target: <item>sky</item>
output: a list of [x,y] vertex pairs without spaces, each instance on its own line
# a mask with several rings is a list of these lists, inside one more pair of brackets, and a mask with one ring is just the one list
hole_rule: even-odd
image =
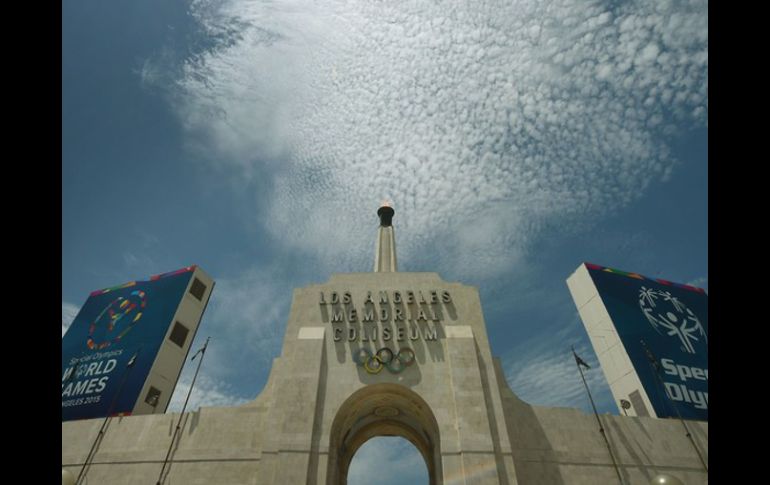
[[[326,281],[332,273],[371,271],[380,201],[392,201],[400,271],[430,271],[479,289],[493,354],[500,358],[508,384],[517,395],[533,405],[576,407],[590,413],[590,405],[569,351],[572,344],[593,369],[586,374],[600,413],[618,413],[564,280],[585,261],[708,289],[708,3],[704,1],[407,1],[297,0],[269,1],[74,0],[62,3],[62,336],[91,291],[197,263],[217,282],[193,347],[212,339],[188,408],[237,405],[253,399],[264,387],[273,357],[279,355],[293,288]],[[383,456],[423,466],[411,445],[379,438],[366,444],[352,464]],[[187,364],[169,410],[180,411],[195,369]]]

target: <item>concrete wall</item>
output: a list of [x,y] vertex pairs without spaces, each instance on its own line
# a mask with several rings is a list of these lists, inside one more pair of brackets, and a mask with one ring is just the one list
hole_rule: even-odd
[[[490,350],[477,289],[443,281],[434,273],[364,273],[333,275],[329,282],[295,290],[281,357],[275,359],[267,386],[253,402],[235,408],[203,408],[184,417],[182,434],[164,483],[305,483],[309,484],[344,483],[344,475],[334,473],[345,466],[345,445],[356,446],[361,443],[343,437],[383,429],[411,440],[440,468],[432,483],[515,484],[617,483],[617,477],[594,416],[573,409],[532,407],[517,398],[509,388]],[[705,483],[705,476],[679,422],[652,418],[601,417],[628,483],[647,484],[655,472],[668,471],[690,484]],[[139,416],[111,420],[88,474],[88,483],[154,483],[157,479],[179,415]],[[103,420],[63,423],[62,461],[77,475]],[[384,371],[370,375],[351,358],[361,347],[374,351],[383,346],[414,349],[416,362],[399,374]],[[382,327],[404,325],[437,330],[436,340],[383,339]],[[367,291],[372,291],[375,308],[386,307],[390,316],[384,322],[360,322]],[[376,343],[336,338],[354,328],[357,334],[375,327],[379,329]],[[396,306],[415,318],[421,309],[430,321],[395,322],[393,317]],[[693,424],[693,433],[707,454],[707,424]],[[418,301],[398,305],[393,302],[394,291],[413,291]],[[351,308],[357,308],[355,321],[333,322],[333,316],[341,307],[349,318]],[[350,305],[330,303],[332,293],[350,293]],[[378,409],[389,406],[398,410],[397,417],[378,417]],[[388,292],[388,303],[378,303],[378,291]],[[440,298],[442,290],[452,295],[449,301]],[[431,290],[440,295],[431,302]],[[420,291],[426,301],[419,303]]]
[[[264,440],[263,425],[266,408],[257,406],[244,406],[235,408],[201,408],[198,412],[186,413],[181,423],[181,436],[172,454],[173,460],[166,483],[207,484],[235,484],[258,483],[253,479],[258,471],[262,451],[260,443]],[[87,474],[87,484],[117,484],[156,483],[174,431],[180,419],[177,412],[162,415],[129,416],[110,420]],[[62,423],[62,466],[68,469],[77,477],[104,420],[92,419]]]
[[[200,268],[196,267],[193,271],[187,286],[177,309],[174,315],[154,361],[132,411],[134,415],[162,413],[167,407],[196,333],[202,316],[214,286],[214,280]],[[188,329],[188,335],[182,347],[171,341],[170,337],[176,321]],[[205,285],[205,290],[200,301],[190,293],[191,286],[196,279]],[[160,395],[157,404],[153,406],[145,401],[151,386],[160,391]]]
[[[505,386],[502,392],[509,435],[512,444],[518,482],[524,484],[581,484],[618,483],[617,474],[605,442],[600,433],[596,417],[571,408],[549,408],[532,406],[521,400]],[[609,415],[599,415],[624,481],[630,484],[648,485],[653,477],[660,473],[670,473],[688,484],[707,484],[707,474],[680,421],[647,417],[632,417]],[[702,455],[708,462],[708,423],[688,421],[687,426]]]

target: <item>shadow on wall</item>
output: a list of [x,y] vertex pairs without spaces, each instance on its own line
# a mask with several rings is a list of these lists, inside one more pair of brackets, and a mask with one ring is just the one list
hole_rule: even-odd
[[[570,470],[569,480],[573,482],[580,476],[593,476],[596,482],[611,480],[616,483],[618,471],[625,483],[649,483],[658,473],[676,471],[677,477],[688,483],[703,483],[707,476],[680,422],[647,417],[630,417],[606,415],[599,416],[618,468],[614,468],[607,445],[602,436],[595,416],[572,408],[546,408],[534,407],[519,399],[509,388],[500,367],[499,361],[495,358],[495,370],[501,386],[501,394],[517,477],[520,483],[565,484],[561,468]],[[707,456],[707,431],[703,424],[693,422],[688,425],[702,453]],[[558,441],[550,442],[548,436],[558,437]]]
[[[541,425],[538,417],[531,406],[518,398],[508,386],[500,366],[499,359],[494,358],[494,371],[501,386],[501,398],[505,417],[506,427],[509,437],[517,480],[520,483],[533,483],[555,485],[566,485],[555,456],[554,449]],[[526,454],[531,450],[536,450],[541,459],[531,460]]]
[[312,434],[310,459],[308,465],[308,485],[316,485],[321,478],[319,475],[319,451],[321,447],[321,435],[326,398],[328,369],[326,346],[324,345],[322,350],[321,363],[317,403]]
[[[500,485],[509,485],[508,477],[513,471],[507,469],[500,445],[500,439],[497,420],[495,414],[490,394],[492,390],[482,385],[487,416],[488,416],[496,460],[497,474],[500,480]],[[482,383],[483,382],[495,382],[489,378],[489,370],[484,361],[476,339],[473,339]]]
[[[414,361],[401,371],[399,365],[391,365],[380,370],[377,366],[370,366],[369,372],[360,364],[358,372],[361,382],[369,384],[373,375],[382,376],[390,373],[393,377],[385,381],[412,387],[421,381],[419,366],[429,361],[436,362],[444,362],[445,358],[442,340],[446,337],[444,329],[445,319],[457,320],[457,313],[453,302],[442,302],[435,304],[424,302],[382,302],[376,305],[369,303],[357,308],[354,304],[339,302],[320,305],[322,322],[330,325],[337,360],[339,364],[348,363],[355,365],[355,357],[363,350],[373,357],[380,350],[387,347],[396,358],[403,349],[411,349],[414,353]],[[413,318],[421,315],[426,318]]]
[[[677,419],[660,419],[648,417],[628,417],[602,415],[601,419],[608,431],[608,439],[613,450],[617,450],[620,460],[626,465],[623,469],[625,479],[630,480],[627,476],[628,463],[632,461],[634,473],[643,475],[646,481],[650,481],[660,473],[671,473],[686,483],[700,483],[707,479],[707,472],[699,458],[698,453],[708,462],[708,436],[705,428],[699,422],[688,422],[687,429]],[[648,452],[648,450],[667,450],[665,463],[661,461],[661,457]],[[696,444],[697,451],[687,437],[688,429]],[[670,466],[672,462],[678,462],[677,470],[672,470]],[[689,463],[689,465],[680,466],[684,463]]]
[[[634,441],[633,443],[622,429],[619,422],[607,416],[601,416],[603,425],[607,431],[606,435],[613,451],[616,455],[618,460],[626,464],[629,458],[637,467],[647,482],[653,479],[656,474],[654,471],[647,468],[646,463],[652,463],[653,459],[644,451],[646,447],[635,438],[633,432],[629,434]],[[650,440],[651,437],[640,421],[634,420],[628,423],[639,431],[643,435]],[[630,478],[625,467],[621,467],[621,475],[625,481],[630,482]]]

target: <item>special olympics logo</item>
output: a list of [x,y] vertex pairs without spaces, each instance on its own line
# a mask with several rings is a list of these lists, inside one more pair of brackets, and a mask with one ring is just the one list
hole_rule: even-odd
[[646,288],[642,286],[639,295],[639,305],[646,318],[657,332],[671,336],[677,336],[680,340],[685,351],[692,354],[696,353],[693,344],[702,338],[704,343],[707,343],[707,335],[701,323],[691,310],[669,292]]
[[397,374],[401,372],[408,366],[412,365],[415,360],[415,355],[413,350],[409,348],[402,348],[396,355],[390,348],[384,347],[377,351],[373,356],[368,349],[363,348],[359,349],[354,356],[354,360],[358,366],[363,366],[367,373],[372,374],[379,374],[385,367],[392,373]]
[[[112,343],[118,343],[134,326],[140,319],[146,304],[146,293],[140,290],[134,290],[127,298],[118,297],[105,307],[95,320],[91,323],[87,340],[88,349],[99,350],[109,347]],[[114,338],[110,338],[114,331],[118,332]],[[131,313],[138,308],[136,313]]]

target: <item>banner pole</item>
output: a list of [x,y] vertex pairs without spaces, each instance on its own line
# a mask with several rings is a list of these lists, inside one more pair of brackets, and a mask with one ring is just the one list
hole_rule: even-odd
[[608,439],[593,400],[581,367],[583,365],[590,368],[583,360],[579,358],[574,350],[574,346],[571,346],[573,355],[584,385],[586,389],[593,411],[599,426],[599,430],[605,442],[614,467],[621,485],[625,485],[623,479],[613,453]]
[[191,361],[195,359],[198,354],[202,354],[200,359],[184,404],[168,450],[156,485],[161,485],[163,478],[163,474],[169,461],[169,458],[178,433],[179,434],[181,422],[183,417],[199,371],[201,366],[210,337],[208,337],[204,345],[191,359]]
[[86,468],[95,455],[95,451],[98,444],[101,440],[106,431],[106,428],[118,399],[120,393],[131,369],[133,368],[141,347],[140,347],[132,357],[127,364],[122,379],[109,408],[105,418],[86,458],[75,483],[78,485],[84,480],[87,473]]

